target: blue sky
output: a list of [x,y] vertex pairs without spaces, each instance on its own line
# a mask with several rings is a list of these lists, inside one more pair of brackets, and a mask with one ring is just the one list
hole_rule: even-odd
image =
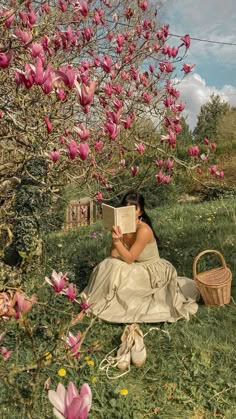
[[[195,128],[196,118],[201,106],[209,100],[212,93],[219,94],[223,99],[236,107],[236,45],[232,46],[196,41],[192,40],[190,49],[184,62],[188,63],[195,64],[195,69],[179,86],[182,100],[186,103],[186,108],[185,115],[191,128]],[[163,5],[160,11],[161,22],[170,23],[170,32],[181,36],[188,33],[193,38],[197,38],[236,44],[236,0],[162,0]],[[172,38],[169,44],[175,44],[179,38]]]

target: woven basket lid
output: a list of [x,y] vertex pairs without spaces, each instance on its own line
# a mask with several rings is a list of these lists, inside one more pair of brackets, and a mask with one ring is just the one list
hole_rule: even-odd
[[221,268],[216,268],[196,275],[195,279],[200,282],[200,283],[210,287],[220,287],[225,285],[230,281],[232,280],[232,274],[229,268],[225,267],[219,267]]

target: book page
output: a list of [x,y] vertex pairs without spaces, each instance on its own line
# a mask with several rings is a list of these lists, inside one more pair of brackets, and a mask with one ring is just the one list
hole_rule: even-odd
[[131,206],[128,206],[116,208],[117,214],[117,223],[116,225],[120,227],[123,234],[132,233],[132,232],[136,232],[136,228],[135,213],[136,207],[133,205],[129,205]]
[[116,208],[113,207],[106,204],[102,204],[102,205],[103,223],[105,228],[109,230],[111,230],[114,225],[116,225],[116,216],[115,212]]
[[136,231],[135,211],[136,207],[134,205],[130,206],[120,207],[116,208],[108,205],[106,204],[102,204],[103,223],[105,228],[109,230],[111,230],[113,226],[118,226],[120,227],[123,234],[131,233]]

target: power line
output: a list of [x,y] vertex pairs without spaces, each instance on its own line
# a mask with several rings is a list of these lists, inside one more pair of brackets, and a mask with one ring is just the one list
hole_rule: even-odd
[[[236,46],[236,43],[225,42],[217,41],[210,40],[197,38],[193,37],[190,36],[190,39],[193,40],[203,42],[217,44],[223,45]],[[171,36],[181,38],[183,37],[183,35],[171,34],[170,34]]]

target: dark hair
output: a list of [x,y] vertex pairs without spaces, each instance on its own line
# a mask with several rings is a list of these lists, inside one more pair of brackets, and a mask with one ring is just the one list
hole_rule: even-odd
[[135,192],[131,191],[131,192],[126,193],[123,197],[120,204],[122,206],[126,206],[129,204],[133,205],[138,206],[140,207],[141,213],[139,217],[139,219],[149,225],[153,232],[155,238],[158,245],[160,244],[160,241],[153,228],[152,223],[150,218],[147,214],[145,210],[145,200],[143,195],[137,192]]

